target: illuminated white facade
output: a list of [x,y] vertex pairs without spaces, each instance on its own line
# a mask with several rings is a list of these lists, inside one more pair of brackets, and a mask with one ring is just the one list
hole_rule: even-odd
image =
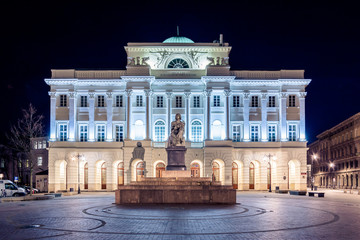
[[[186,159],[187,168],[196,176],[213,176],[226,184],[233,184],[235,188],[242,190],[254,189],[259,190],[268,189],[270,182],[272,187],[278,186],[282,189],[306,190],[305,87],[310,83],[310,79],[304,79],[304,70],[256,71],[238,71],[230,70],[229,60],[230,46],[221,40],[215,43],[193,43],[190,39],[182,37],[172,37],[161,43],[129,43],[125,48],[128,60],[126,70],[97,71],[69,70],[52,70],[52,77],[44,81],[52,88],[49,92],[51,102],[49,164],[49,191],[77,189],[78,180],[82,189],[114,191],[118,184],[127,184],[142,176],[160,176],[167,159],[165,148],[169,132],[169,126],[176,113],[180,113],[186,125],[185,133],[187,150]],[[132,159],[132,152],[139,141],[145,149],[144,162],[140,159]],[[82,155],[79,169],[77,159],[72,156]]]

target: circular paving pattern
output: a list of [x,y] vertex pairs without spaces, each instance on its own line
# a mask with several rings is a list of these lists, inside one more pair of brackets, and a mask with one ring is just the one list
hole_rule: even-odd
[[[64,231],[70,233],[105,234],[136,235],[140,236],[145,235],[151,236],[158,235],[166,236],[213,235],[235,234],[258,233],[264,232],[287,231],[315,227],[332,223],[338,221],[339,217],[335,214],[327,211],[300,206],[269,205],[268,209],[247,205],[238,204],[236,205],[175,205],[118,206],[113,204],[111,205],[100,206],[83,209],[84,217],[62,217],[23,219],[23,226],[32,226],[36,225],[38,230],[44,229],[49,230]],[[290,218],[285,216],[293,216]]]

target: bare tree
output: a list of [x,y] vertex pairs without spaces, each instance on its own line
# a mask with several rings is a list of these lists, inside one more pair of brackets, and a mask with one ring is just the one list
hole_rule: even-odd
[[44,131],[44,127],[43,122],[44,116],[42,115],[36,114],[37,112],[36,108],[30,103],[28,109],[22,109],[23,114],[22,118],[18,119],[17,124],[10,126],[10,134],[7,135],[9,142],[10,147],[20,154],[24,154],[29,161],[30,175],[30,194],[32,194],[33,188],[33,183],[32,185],[33,177],[33,169],[36,163],[35,160],[36,160],[32,153],[31,148],[32,150],[31,138],[43,136]]

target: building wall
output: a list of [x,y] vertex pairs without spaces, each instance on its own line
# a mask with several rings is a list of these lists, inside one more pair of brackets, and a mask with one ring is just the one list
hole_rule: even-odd
[[308,162],[312,164],[312,178],[313,184],[322,187],[344,189],[350,189],[359,188],[360,176],[360,170],[358,152],[360,148],[360,114],[358,113],[330,129],[325,131],[317,136],[318,140],[309,145],[308,155],[307,153]]

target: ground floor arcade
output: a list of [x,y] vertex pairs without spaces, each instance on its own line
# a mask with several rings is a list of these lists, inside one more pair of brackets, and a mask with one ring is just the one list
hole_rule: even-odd
[[[130,141],[122,145],[90,143],[77,143],[73,144],[61,143],[53,143],[49,149],[49,191],[53,192],[77,189],[79,184],[82,190],[95,191],[113,191],[120,185],[128,184],[132,181],[138,181],[145,177],[161,177],[166,168],[167,162],[167,156],[165,148],[153,147],[151,142],[142,141],[145,152],[143,159],[134,159],[132,154],[137,142]],[[187,147],[185,163],[192,176],[197,177],[212,177],[213,180],[218,181],[225,185],[232,185],[234,189],[245,190],[267,190],[271,186],[273,190],[277,185],[281,189],[306,190],[306,148],[292,147],[253,147],[239,148],[232,146],[218,146],[212,142],[212,146],[199,148]]]

